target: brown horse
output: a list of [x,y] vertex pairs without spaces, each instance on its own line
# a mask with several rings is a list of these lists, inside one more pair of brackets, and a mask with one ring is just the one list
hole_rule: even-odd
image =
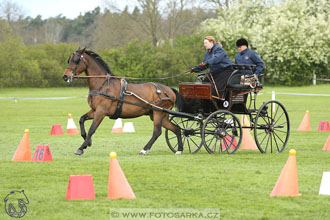
[[[179,108],[181,98],[177,91],[161,84],[155,83],[127,84],[125,80],[120,79],[112,74],[109,67],[99,55],[92,51],[78,48],[68,59],[68,66],[62,75],[64,80],[70,82],[81,73],[85,72],[89,88],[88,103],[91,109],[85,114],[81,116],[79,123],[80,123],[81,135],[85,140],[79,149],[74,153],[77,155],[82,155],[87,147],[92,145],[92,136],[106,115],[113,119],[119,118],[133,118],[145,115],[149,115],[154,125],[153,134],[151,138],[139,154],[144,155],[149,151],[153,144],[160,135],[162,131],[161,127],[171,130],[177,136],[178,144],[178,150],[175,154],[181,154],[183,150],[180,128],[172,123],[169,119],[169,113],[162,110],[172,109],[175,103]],[[87,135],[85,129],[84,122],[93,118],[93,121]]]

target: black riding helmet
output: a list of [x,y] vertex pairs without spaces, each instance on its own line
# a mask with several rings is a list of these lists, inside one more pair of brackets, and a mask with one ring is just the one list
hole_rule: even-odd
[[244,45],[248,47],[248,41],[246,39],[242,38],[241,38],[237,40],[236,43],[236,47],[239,47]]

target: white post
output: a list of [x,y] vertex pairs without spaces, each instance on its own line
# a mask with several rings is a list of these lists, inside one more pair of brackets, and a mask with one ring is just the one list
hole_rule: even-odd
[[315,87],[316,83],[316,78],[315,69],[313,72],[313,84]]
[[[275,91],[272,91],[272,100],[276,101],[275,100]],[[272,104],[272,111],[275,112],[275,106],[276,105]]]

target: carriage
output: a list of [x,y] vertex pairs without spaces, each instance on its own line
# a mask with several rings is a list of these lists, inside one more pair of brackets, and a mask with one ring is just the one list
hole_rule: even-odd
[[[220,91],[223,97],[212,97],[212,83],[203,83],[201,79],[208,74],[200,74],[193,83],[179,83],[179,91],[161,84],[152,82],[132,84],[127,83],[125,79],[114,75],[104,60],[95,52],[79,48],[68,58],[68,65],[63,74],[62,79],[68,82],[72,82],[73,78],[87,78],[89,88],[88,103],[91,109],[81,117],[79,121],[81,133],[84,141],[74,154],[81,156],[87,147],[92,145],[92,136],[104,118],[108,115],[111,119],[122,118],[133,118],[148,114],[154,125],[153,135],[139,154],[144,155],[149,152],[153,144],[162,133],[161,127],[165,128],[165,135],[167,143],[170,149],[177,154],[181,154],[184,147],[188,148],[190,153],[197,153],[203,145],[208,153],[223,153],[232,154],[238,149],[242,141],[244,129],[253,130],[256,144],[262,153],[283,151],[288,141],[290,129],[289,116],[283,105],[279,102],[274,100],[264,102],[260,108],[256,108],[256,100],[258,92],[262,90],[262,85],[257,78],[243,75],[239,70],[246,69],[253,69],[253,66],[245,65],[234,65],[234,70],[228,80],[224,91]],[[246,123],[241,124],[237,116],[239,114],[247,116]],[[87,134],[84,124],[86,120],[93,120]],[[180,109],[176,111],[171,109],[176,104]],[[85,71],[86,76],[79,76]]]
[[[255,65],[234,65],[234,71],[229,78],[226,84],[225,91],[225,97],[221,100],[217,100],[212,97],[212,85],[209,83],[202,83],[202,78],[207,77],[207,73],[199,74],[194,83],[179,83],[179,92],[185,98],[187,103],[184,112],[191,114],[191,117],[185,117],[173,111],[169,119],[180,128],[184,147],[192,154],[198,152],[203,145],[208,153],[224,153],[233,154],[240,146],[243,136],[243,129],[253,132],[256,145],[261,153],[279,153],[283,151],[289,139],[290,126],[288,113],[284,107],[280,102],[273,100],[265,102],[258,109],[256,106],[257,94],[263,89],[263,85],[261,84],[256,76],[249,76],[241,74],[240,70],[247,69],[254,70]],[[165,136],[168,146],[173,152],[177,151],[178,144],[173,133],[166,129]],[[241,122],[237,116],[242,114]]]

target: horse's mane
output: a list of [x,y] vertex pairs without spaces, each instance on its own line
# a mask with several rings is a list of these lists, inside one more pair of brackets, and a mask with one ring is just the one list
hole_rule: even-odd
[[86,53],[90,56],[99,64],[103,67],[108,74],[113,75],[114,75],[111,71],[109,66],[108,65],[101,57],[101,56],[94,52],[90,50],[85,50]]

